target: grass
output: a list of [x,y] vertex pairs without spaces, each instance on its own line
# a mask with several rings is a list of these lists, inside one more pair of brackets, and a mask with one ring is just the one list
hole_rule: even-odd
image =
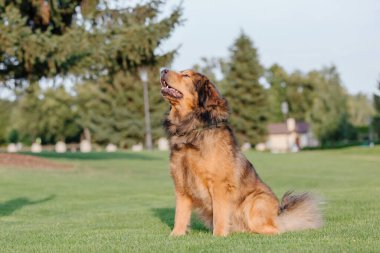
[[294,154],[274,154],[250,152],[246,154],[256,167],[263,180],[269,184],[279,197],[290,188],[298,191],[310,190],[324,196],[325,226],[320,230],[288,233],[275,236],[267,236],[252,234],[234,234],[226,238],[215,238],[193,217],[192,222],[192,230],[188,235],[178,238],[167,237],[173,225],[174,207],[173,187],[168,168],[168,153],[164,152],[67,154],[42,153],[43,156],[75,165],[73,170],[56,170],[0,167],[0,252],[255,252],[378,252],[380,248],[380,155],[380,146],[373,149],[363,148],[353,148],[324,151],[311,151]]

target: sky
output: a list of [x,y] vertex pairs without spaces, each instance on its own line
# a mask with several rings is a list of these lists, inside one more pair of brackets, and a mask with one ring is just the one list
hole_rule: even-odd
[[[252,39],[259,53],[261,63],[267,67],[277,62],[288,71],[300,70],[306,72],[312,69],[319,69],[325,66],[336,65],[344,85],[351,94],[363,92],[369,95],[373,94],[377,89],[376,81],[380,79],[380,0],[316,0],[312,1],[300,0],[217,0],[186,0],[182,1],[185,23],[177,28],[170,39],[163,44],[163,49],[171,49],[181,46],[172,67],[177,70],[187,69],[200,62],[201,57],[229,57],[229,48],[242,30]],[[167,11],[180,2],[180,0],[172,0],[166,5]]]

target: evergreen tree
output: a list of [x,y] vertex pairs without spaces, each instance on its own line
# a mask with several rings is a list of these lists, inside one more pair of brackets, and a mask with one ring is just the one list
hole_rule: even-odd
[[97,80],[84,82],[83,84],[77,85],[76,90],[78,94],[78,103],[81,114],[81,126],[91,129],[93,141],[102,144],[112,143],[122,147],[127,147],[135,143],[143,141],[144,134],[143,113],[143,102],[142,87],[137,78],[120,71],[118,74],[114,75],[112,81],[105,76]]
[[[24,118],[36,119],[28,125],[26,124],[23,134],[32,139],[41,135],[41,119],[36,111],[29,111],[26,105],[39,106],[41,102],[41,91],[37,84],[43,79],[64,78],[72,74],[80,84],[77,90],[77,107],[84,110],[80,113],[83,120],[79,121],[82,128],[90,128],[93,132],[95,140],[102,143],[111,142],[117,143],[121,146],[141,141],[144,133],[141,85],[138,75],[140,68],[147,68],[154,72],[154,86],[160,86],[157,78],[158,66],[164,66],[171,62],[177,50],[162,52],[160,48],[161,43],[170,36],[174,28],[180,23],[181,8],[177,6],[168,16],[162,17],[161,10],[164,2],[160,0],[150,0],[124,8],[111,8],[110,0],[91,1],[87,0],[50,0],[16,0],[0,2],[0,83],[12,87],[26,87],[26,94],[20,93],[20,109],[17,114],[20,121],[16,124],[23,125],[23,113],[29,114]],[[61,137],[55,134],[45,136],[45,142],[49,142]],[[155,112],[153,125],[158,126],[157,120],[159,112]],[[158,137],[160,130],[154,130],[154,136]],[[152,96],[151,101],[157,102],[157,96]],[[44,126],[55,128],[51,122]],[[153,106],[152,113],[158,106]],[[65,118],[65,114],[58,117]]]
[[181,8],[177,7],[166,17],[159,19],[163,1],[150,1],[144,4],[125,9],[113,9],[105,8],[103,13],[99,13],[94,18],[97,23],[94,39],[104,41],[99,45],[98,54],[92,55],[91,73],[82,84],[77,87],[80,107],[82,109],[83,127],[88,127],[93,133],[94,140],[100,143],[112,142],[122,147],[128,147],[135,143],[144,141],[144,115],[142,82],[139,77],[139,72],[141,68],[147,69],[149,73],[150,108],[153,131],[153,137],[156,138],[162,134],[161,125],[162,116],[165,112],[164,105],[164,101],[158,97],[160,93],[160,87],[158,78],[160,66],[168,65],[173,59],[176,50],[159,53],[161,43],[170,36],[174,28],[180,24]]
[[70,73],[74,73],[79,71],[78,67],[80,62],[90,54],[91,48],[83,41],[86,34],[84,25],[79,25],[75,22],[76,18],[80,13],[77,13],[78,6],[80,11],[89,9],[87,1],[53,0],[49,1],[41,0],[17,0],[13,1],[0,1],[0,84],[6,85],[10,87],[21,87],[36,83],[42,78],[53,78],[59,75],[64,76]]
[[252,144],[256,144],[264,140],[266,132],[267,116],[267,100],[264,88],[259,82],[259,78],[263,76],[263,67],[260,65],[257,50],[254,48],[253,43],[249,37],[242,32],[230,49],[231,55],[224,69],[224,75],[225,77],[223,81],[225,90],[225,96],[228,100],[231,111],[231,123],[240,142],[248,142]]
[[[121,147],[128,147],[139,142],[143,143],[144,137],[144,119],[143,96],[143,88],[138,77],[120,71],[119,74],[114,76],[112,81],[109,82],[98,80],[95,86],[93,82],[89,81],[75,87],[78,94],[77,99],[81,114],[81,126],[90,128],[93,133],[93,138],[95,142],[102,144],[113,143]],[[148,84],[153,141],[165,135],[162,126],[163,115],[168,109],[167,104],[162,98],[160,90],[161,88],[157,77],[160,69],[156,67],[148,71],[149,80]]]
[[[211,80],[215,82],[217,81],[216,72],[217,71],[219,70],[220,66],[220,59],[214,58],[209,59],[204,57],[201,58],[201,63],[199,64],[195,64],[193,67],[194,70],[203,74],[204,75],[205,75]],[[222,86],[218,88],[223,92]]]

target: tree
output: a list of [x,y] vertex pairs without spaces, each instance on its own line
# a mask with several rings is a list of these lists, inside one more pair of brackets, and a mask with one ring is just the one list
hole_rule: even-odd
[[295,118],[296,120],[300,120],[305,121],[307,112],[310,111],[315,94],[314,91],[315,88],[313,84],[309,79],[309,78],[299,71],[295,71],[289,75],[286,81],[286,100],[289,106],[289,117]]
[[39,96],[42,95],[40,87],[37,84],[32,86],[28,87],[26,92],[18,96],[16,104],[12,111],[11,125],[19,132],[22,141],[28,143],[32,143],[36,138],[41,137],[41,130],[40,123],[43,116],[41,111],[40,113],[41,104]]
[[373,105],[366,95],[361,93],[354,95],[349,95],[348,98],[348,108],[349,122],[353,125],[357,127],[359,127],[368,126],[370,118],[372,118],[375,114],[375,110]]
[[[124,9],[106,9],[95,18],[98,22],[98,26],[94,27],[96,36],[94,39],[102,41],[98,54],[93,55],[91,67],[91,73],[77,88],[79,105],[82,109],[83,127],[88,127],[93,133],[94,140],[104,144],[110,142],[117,144],[121,147],[126,147],[142,141],[144,136],[143,112],[143,97],[142,82],[139,76],[139,70],[144,67],[149,73],[149,86],[154,86],[158,88],[149,87],[149,91],[159,89],[159,67],[170,64],[177,50],[159,53],[161,43],[170,36],[174,28],[181,23],[181,7],[176,7],[168,16],[158,19],[164,2],[160,1],[148,1],[147,3]],[[151,92],[149,100],[161,105],[151,107],[152,121],[153,128],[158,125],[156,108],[164,104],[163,99],[157,100],[159,90],[155,93]],[[159,131],[153,129],[153,137],[156,138]],[[165,111],[162,109],[160,119]]]
[[42,0],[17,0],[13,1],[0,1],[0,84],[6,85],[10,87],[23,87],[38,82],[42,78],[53,78],[59,75],[64,76],[70,73],[75,73],[79,72],[78,66],[80,62],[90,54],[91,47],[84,43],[86,34],[84,24],[80,25],[76,22],[74,22],[80,13],[76,13],[78,9],[84,13],[88,12],[89,5],[87,0],[83,1],[55,0],[48,1]]
[[160,67],[158,66],[149,70],[149,78],[148,86],[149,90],[150,112],[152,128],[152,136],[154,141],[157,141],[161,137],[165,136],[164,130],[162,126],[163,124],[163,116],[169,109],[167,102],[163,98],[161,94],[161,85],[159,81],[159,75]]
[[142,142],[144,136],[142,87],[136,77],[121,72],[117,75],[114,75],[113,80],[108,80],[104,78],[101,80],[88,81],[76,86],[78,102],[81,114],[81,125],[90,129],[93,134],[92,137],[95,142],[102,144],[113,143],[121,147],[126,147],[138,142]]
[[[133,6],[110,8],[110,0],[91,1],[87,0],[78,1],[60,0],[17,0],[0,2],[0,83],[12,87],[22,87],[26,94],[20,93],[20,106],[19,115],[28,110],[23,104],[39,106],[41,102],[41,91],[37,85],[43,79],[63,78],[74,75],[78,83],[77,96],[77,107],[84,110],[79,114],[84,118],[80,122],[82,128],[90,128],[93,132],[95,140],[104,143],[117,140],[117,143],[136,142],[140,141],[144,125],[141,125],[141,81],[138,77],[139,68],[147,68],[158,73],[157,66],[169,64],[172,60],[177,50],[163,52],[160,47],[161,43],[170,36],[174,28],[181,23],[181,8],[177,5],[167,17],[160,14],[164,2],[160,0],[148,0]],[[35,122],[25,126],[31,139],[40,134],[41,126]],[[37,112],[31,112],[27,117],[38,119]],[[54,134],[44,141],[50,141],[59,137]],[[130,132],[124,141],[125,132]],[[18,124],[24,124],[22,119]]]
[[0,99],[0,144],[6,143],[7,141],[7,137],[9,133],[9,132],[11,113],[12,106],[14,105],[14,102],[6,100]]
[[41,138],[44,144],[54,144],[58,141],[65,141],[70,142],[75,141],[79,141],[81,130],[78,120],[78,111],[73,105],[74,98],[61,86],[54,88],[49,88],[45,90],[41,90],[39,86],[29,86],[26,91],[18,100],[15,107],[12,112],[12,124],[17,130],[21,138],[24,142],[31,143],[37,138]]
[[289,75],[280,65],[274,63],[266,72],[266,78],[270,86],[268,90],[269,112],[271,122],[279,122],[285,120],[281,110],[281,104],[286,102],[288,106],[288,113],[285,117],[291,117],[297,120],[305,120],[307,112],[310,110],[312,103],[314,88],[308,77],[303,73],[299,71],[295,71]]
[[[143,90],[140,81],[137,76],[125,74],[120,72],[118,76],[116,74],[111,82],[99,81],[95,85],[89,81],[79,85],[76,87],[78,101],[77,102],[80,108],[81,116],[81,126],[90,128],[93,133],[93,138],[97,143],[106,144],[110,142],[116,144],[121,147],[129,147],[144,140],[144,127]],[[162,124],[163,115],[168,108],[160,93],[161,87],[158,80],[159,67],[148,70],[148,77],[149,98],[151,106],[150,109],[153,140],[156,140],[164,135]]]
[[286,92],[287,86],[288,75],[284,69],[278,64],[274,64],[268,69],[267,69],[265,73],[266,79],[270,86],[267,91],[268,103],[268,112],[269,110],[268,117],[270,122],[280,122],[285,120],[283,113],[281,110],[281,106],[284,102],[288,103],[289,99]]
[[378,89],[378,91],[379,89],[378,94],[374,94],[373,96],[374,100],[374,106],[377,113],[378,114],[380,115],[380,78],[378,82],[377,80]]
[[[196,71],[201,73],[206,76],[215,83],[217,80],[216,73],[219,69],[220,71],[220,59],[214,58],[209,59],[205,57],[202,57],[201,59],[201,63],[193,65],[193,69]],[[218,87],[222,90],[222,87]]]
[[377,81],[378,89],[378,93],[373,95],[374,102],[374,106],[376,111],[376,115],[373,117],[372,122],[372,128],[378,139],[380,139],[380,78],[378,82]]
[[348,136],[350,127],[347,123],[348,112],[347,109],[347,94],[341,83],[340,77],[335,66],[330,66],[332,67],[325,68],[320,71],[311,71],[307,76],[314,85],[315,90],[312,105],[309,112],[307,114],[307,120],[311,125],[313,133],[318,137],[323,144],[328,142],[346,138]]
[[263,67],[260,65],[257,51],[249,37],[242,32],[230,49],[230,59],[228,60],[224,69],[224,79],[225,97],[228,99],[231,111],[231,123],[235,130],[237,137],[240,142],[248,142],[252,144],[256,144],[260,142],[265,138],[267,118],[267,100],[264,88],[259,82],[259,78],[263,75]]

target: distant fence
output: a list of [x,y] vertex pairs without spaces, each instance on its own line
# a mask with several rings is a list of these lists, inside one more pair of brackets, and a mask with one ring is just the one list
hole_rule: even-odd
[[[80,151],[80,144],[78,143],[68,143],[70,144],[66,144],[67,153],[68,152],[75,152]],[[55,145],[42,145],[42,151],[55,151]],[[31,151],[31,147],[29,146],[24,146],[17,152],[27,152]],[[5,145],[4,147],[0,147],[0,152],[5,153],[3,152],[7,152],[7,148]]]

